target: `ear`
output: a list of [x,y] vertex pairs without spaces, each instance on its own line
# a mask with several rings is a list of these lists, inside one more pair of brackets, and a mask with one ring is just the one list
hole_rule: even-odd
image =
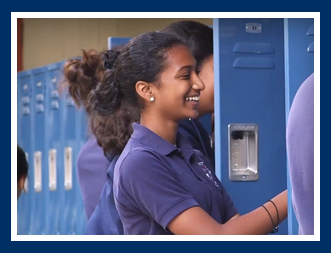
[[26,179],[23,175],[17,182],[17,199],[19,198],[22,191],[23,189],[24,191],[24,187],[25,179]]
[[135,86],[136,88],[136,90],[139,95],[144,101],[148,101],[150,102],[151,97],[154,97],[153,91],[152,87],[154,86],[150,83],[149,83],[142,81],[138,81]]
[[20,189],[24,189],[24,187],[25,179],[26,179],[23,175],[18,181],[18,186]]

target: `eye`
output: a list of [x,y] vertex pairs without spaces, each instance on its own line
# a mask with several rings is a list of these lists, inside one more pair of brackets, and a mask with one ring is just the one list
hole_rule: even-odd
[[196,70],[196,74],[199,75],[201,72],[201,70]]
[[181,79],[187,80],[190,79],[190,74],[188,73],[183,75],[182,74]]

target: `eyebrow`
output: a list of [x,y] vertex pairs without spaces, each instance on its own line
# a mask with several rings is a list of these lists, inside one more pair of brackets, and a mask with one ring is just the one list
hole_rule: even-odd
[[182,67],[177,71],[177,73],[185,69],[190,70],[194,67],[191,65],[187,65]]

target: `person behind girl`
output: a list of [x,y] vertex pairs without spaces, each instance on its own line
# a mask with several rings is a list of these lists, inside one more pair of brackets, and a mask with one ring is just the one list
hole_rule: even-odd
[[287,147],[289,167],[290,180],[292,187],[292,204],[298,221],[299,227],[298,233],[301,235],[314,235],[314,72],[302,83],[293,100],[288,119],[287,133]]
[[[121,153],[115,166],[114,181],[105,184],[113,184],[115,203],[123,224],[124,234],[266,234],[277,229],[278,224],[287,217],[287,189],[257,209],[243,216],[239,215],[230,197],[211,169],[213,164],[199,151],[193,149],[188,141],[177,130],[179,121],[188,118],[197,118],[200,94],[206,86],[196,74],[196,61],[186,44],[174,36],[161,32],[143,33],[132,39],[121,51],[111,50],[104,55],[106,69],[96,89],[91,92],[89,103],[91,107],[90,121],[92,132],[101,144],[105,140],[112,139],[115,150]],[[133,135],[125,126],[131,121],[131,110],[139,110],[141,123],[133,123]],[[102,214],[102,212],[94,212],[92,216]],[[93,222],[92,217],[89,222]]]
[[25,181],[28,175],[28,162],[26,158],[26,155],[23,149],[18,145],[17,146],[17,199],[19,199],[21,193],[24,189],[24,187]]

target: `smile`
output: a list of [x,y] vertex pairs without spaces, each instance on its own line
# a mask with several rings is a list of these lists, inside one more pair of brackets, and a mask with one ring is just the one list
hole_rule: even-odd
[[191,97],[186,97],[185,99],[186,101],[195,102],[199,102],[199,96],[189,96]]

